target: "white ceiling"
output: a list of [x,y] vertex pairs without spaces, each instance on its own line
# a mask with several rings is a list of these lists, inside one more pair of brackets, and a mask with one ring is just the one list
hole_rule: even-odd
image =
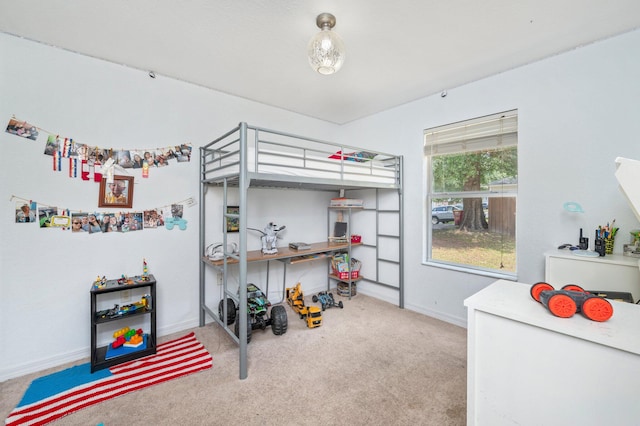
[[[88,0],[0,0],[0,31],[130,67],[177,79],[335,123],[344,123],[599,40],[640,28],[640,0],[338,0],[112,0],[108,1]],[[315,24],[316,15],[323,12],[333,13],[338,20],[334,30],[342,37],[347,49],[345,65],[336,75],[320,76],[309,67],[306,57],[307,42],[319,30]]]

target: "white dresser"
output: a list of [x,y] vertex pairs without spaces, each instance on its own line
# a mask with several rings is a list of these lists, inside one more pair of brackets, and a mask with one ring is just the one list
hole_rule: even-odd
[[607,255],[603,257],[590,257],[578,256],[567,250],[553,250],[545,253],[545,281],[558,289],[567,284],[576,284],[587,290],[598,290],[627,292],[632,294],[634,302],[640,300],[640,274],[639,259],[618,254]]
[[566,319],[555,317],[529,295],[531,285],[503,280],[499,280],[464,301],[468,314],[467,425],[507,425],[613,425],[620,426],[640,424],[640,405],[637,400],[640,390],[640,305],[613,301],[614,313],[612,318],[605,322],[593,322],[578,314]]

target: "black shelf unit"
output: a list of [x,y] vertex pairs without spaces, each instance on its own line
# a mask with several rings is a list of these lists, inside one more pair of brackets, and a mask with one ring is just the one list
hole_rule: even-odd
[[[156,282],[153,274],[146,277],[138,276],[131,278],[133,284],[121,284],[116,280],[109,280],[101,287],[92,286],[90,291],[91,301],[91,373],[109,367],[156,353],[156,308],[157,304],[156,291]],[[105,360],[108,346],[97,347],[97,329],[99,324],[120,321],[138,317],[144,315],[150,315],[150,331],[147,336],[147,343],[146,348],[111,358]],[[134,313],[111,317],[97,318],[97,300],[100,295],[130,290],[147,287],[149,288],[148,294],[151,296],[151,307]]]

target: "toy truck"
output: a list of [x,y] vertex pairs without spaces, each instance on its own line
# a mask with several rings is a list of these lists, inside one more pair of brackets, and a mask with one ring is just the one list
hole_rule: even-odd
[[[285,307],[281,305],[272,305],[261,290],[255,284],[247,283],[247,311],[248,315],[247,322],[247,343],[251,341],[252,330],[261,329],[263,330],[270,326],[274,335],[281,335],[286,333],[288,326],[288,320]],[[234,329],[235,335],[239,337],[239,325],[240,321],[237,317],[237,307],[232,299],[226,298],[227,310],[226,324],[229,325],[235,323]],[[219,302],[218,310],[219,318],[224,318],[224,299]]]
[[574,284],[565,285],[561,290],[556,290],[549,284],[545,282],[539,282],[531,286],[530,293],[533,299],[539,302],[549,310],[553,315],[563,318],[568,318],[580,311],[587,319],[600,322],[607,321],[613,314],[613,308],[611,304],[608,300],[587,292],[579,286]]
[[299,314],[300,318],[306,320],[307,327],[312,328],[319,327],[322,323],[322,316],[320,308],[316,306],[306,306],[304,302],[304,296],[301,288],[301,284],[297,283],[295,287],[291,288],[286,288],[286,297],[287,301],[294,311]]
[[312,296],[312,301],[315,303],[320,303],[323,311],[328,308],[334,307],[338,307],[342,309],[344,306],[342,301],[336,302],[332,293],[324,291]]

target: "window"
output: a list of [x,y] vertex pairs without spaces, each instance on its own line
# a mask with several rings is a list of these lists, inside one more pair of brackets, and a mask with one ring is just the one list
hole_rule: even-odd
[[426,236],[426,260],[431,264],[482,273],[511,277],[516,277],[516,235],[517,161],[517,110],[506,112],[425,130],[424,135],[425,164],[427,172],[427,193],[425,218]]

